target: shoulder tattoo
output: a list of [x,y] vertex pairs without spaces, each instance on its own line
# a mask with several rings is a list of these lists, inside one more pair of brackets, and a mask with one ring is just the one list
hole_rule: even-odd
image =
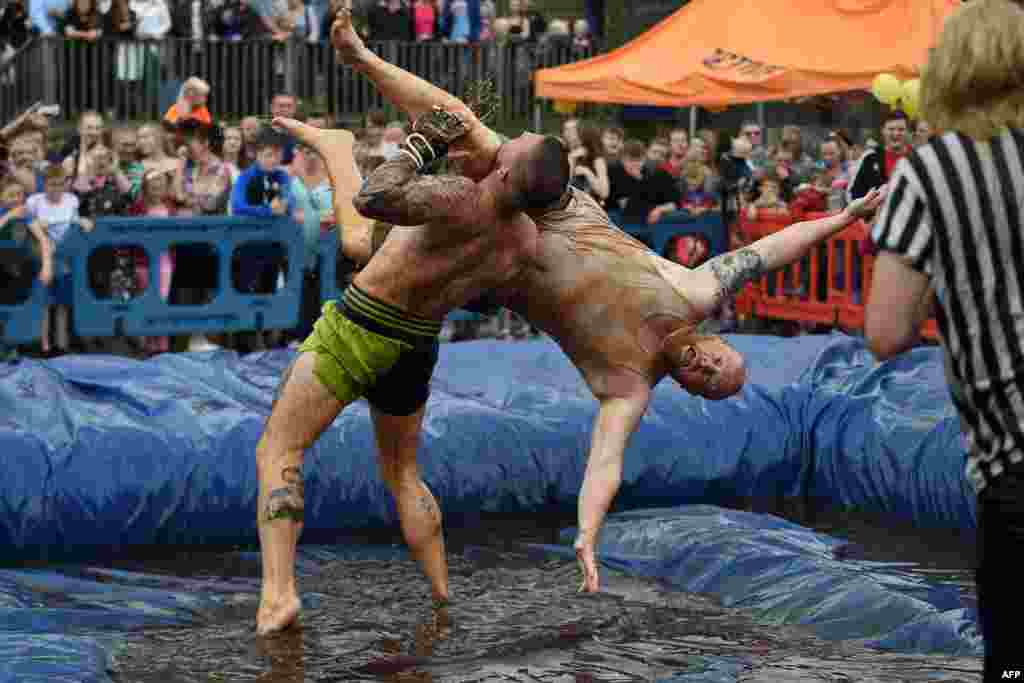
[[765,271],[763,258],[757,251],[748,247],[719,256],[709,261],[708,265],[719,281],[719,290],[716,296],[718,306],[722,304],[730,297],[739,293],[745,285],[763,275]]

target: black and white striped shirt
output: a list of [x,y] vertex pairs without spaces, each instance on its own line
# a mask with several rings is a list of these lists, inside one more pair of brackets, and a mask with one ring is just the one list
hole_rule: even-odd
[[1021,226],[1024,209],[1024,130],[1017,129],[983,144],[953,132],[936,138],[899,162],[889,183],[889,195],[871,235],[878,247],[904,256],[912,266],[929,276],[937,298],[937,317],[951,392],[968,442],[967,478],[979,492],[1009,465],[1024,460],[1024,343],[1024,231]]

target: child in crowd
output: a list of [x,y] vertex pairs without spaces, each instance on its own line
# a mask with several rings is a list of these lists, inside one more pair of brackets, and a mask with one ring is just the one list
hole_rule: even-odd
[[132,191],[132,181],[116,167],[114,155],[111,149],[101,144],[97,144],[86,154],[86,158],[82,166],[82,171],[72,182],[71,189],[79,198],[80,204],[79,211],[82,216],[90,218],[120,214],[126,207]]
[[[171,174],[162,170],[150,170],[143,175],[141,192],[139,198],[129,211],[130,215],[158,218],[168,218],[176,216],[176,207],[171,197]],[[133,293],[143,292],[148,288],[150,279],[150,266],[146,254],[134,254],[133,265],[134,274]],[[160,255],[159,272],[159,284],[160,296],[167,301],[169,296],[174,265],[173,253],[165,252]],[[143,338],[142,343],[145,352],[153,354],[169,351],[169,338],[165,336]]]
[[70,339],[70,309],[72,298],[71,272],[65,258],[61,258],[61,247],[73,230],[80,229],[87,232],[93,229],[93,221],[79,216],[79,200],[75,195],[65,191],[66,174],[62,166],[52,165],[45,171],[44,192],[31,195],[26,203],[29,214],[41,224],[53,246],[58,259],[50,289],[50,305],[42,323],[41,350],[45,356],[68,351]]
[[[231,213],[236,216],[269,217],[293,217],[295,212],[295,197],[291,190],[291,177],[282,165],[284,148],[288,142],[288,137],[269,126],[264,126],[257,134],[254,142],[256,161],[239,176],[232,189],[231,202]],[[253,243],[236,250],[232,265],[232,280],[237,291],[247,294],[272,294],[278,287],[285,263],[285,256],[281,243]],[[240,334],[237,338],[239,345],[246,351],[259,350],[264,347],[264,340],[275,336],[256,332]]]
[[[21,303],[29,296],[33,279],[37,277],[45,285],[49,285],[53,277],[52,246],[44,228],[38,220],[33,220],[25,204],[26,193],[22,185],[15,180],[8,180],[0,184],[0,242],[14,243],[19,246],[30,246],[30,252],[25,250],[3,249],[0,253],[0,305],[15,305]],[[15,360],[17,350],[5,344],[0,334],[0,361]]]
[[782,221],[790,218],[790,210],[781,197],[782,181],[773,171],[769,170],[761,179],[759,184],[760,196],[747,207],[747,220],[753,222],[766,220],[771,221]]
[[706,191],[706,165],[698,159],[690,159],[684,165],[683,174],[686,190],[682,198],[681,208],[694,215],[700,215],[709,211],[716,211],[721,207],[717,197],[714,193]]

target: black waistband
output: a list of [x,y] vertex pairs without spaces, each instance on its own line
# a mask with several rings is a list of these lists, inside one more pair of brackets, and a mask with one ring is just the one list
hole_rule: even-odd
[[357,324],[374,333],[411,344],[418,347],[429,346],[435,343],[442,327],[442,323],[414,315],[373,297],[354,285],[349,285],[341,298],[340,307],[343,314]]

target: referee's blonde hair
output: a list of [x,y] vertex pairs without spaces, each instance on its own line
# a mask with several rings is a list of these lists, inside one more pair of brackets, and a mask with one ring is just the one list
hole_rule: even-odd
[[938,133],[957,131],[979,141],[991,140],[1010,127],[1024,127],[1024,7],[1009,0],[973,0],[963,4],[947,21],[922,73],[920,110],[922,118],[928,121]]

